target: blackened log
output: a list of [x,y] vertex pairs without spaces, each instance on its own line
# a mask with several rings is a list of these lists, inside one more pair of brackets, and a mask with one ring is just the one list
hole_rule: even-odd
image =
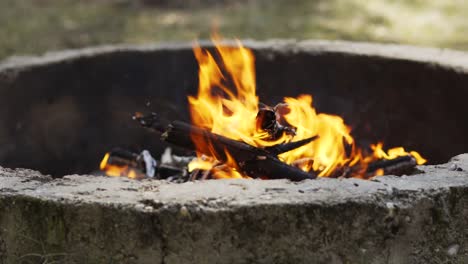
[[259,110],[256,117],[256,127],[258,131],[264,131],[268,133],[270,140],[274,140],[278,139],[285,134],[293,136],[296,134],[295,129],[289,126],[284,125],[279,122],[280,117],[275,108],[268,107],[270,106],[263,105]]
[[276,145],[269,147],[267,147],[264,149],[273,155],[277,155],[296,149],[305,145],[313,141],[319,137],[320,136],[316,136],[293,142],[285,143]]
[[[233,157],[236,162],[242,162],[248,160],[256,159],[256,157],[270,155],[267,151],[250,145],[243,142],[234,140],[211,132],[205,129],[193,126],[189,124],[179,121],[174,121],[169,126],[165,132],[161,136],[162,140],[180,147],[192,150],[196,150],[203,154],[213,157],[218,160],[224,162],[228,160],[226,153],[227,152]],[[193,142],[201,142],[197,145]]]
[[411,155],[406,155],[391,159],[380,159],[372,162],[367,166],[367,170],[361,163],[358,163],[353,166],[343,165],[335,169],[329,177],[334,178],[346,178],[365,175],[368,178],[374,176],[378,170],[383,170],[383,175],[393,175],[400,176],[406,174],[411,174],[417,164],[416,159]]
[[[134,115],[133,119],[139,122],[141,126],[154,130],[161,133],[161,140],[183,148],[189,150],[197,150],[202,153],[207,155],[212,156],[218,160],[223,162],[227,161],[226,150],[232,155],[236,156],[236,161],[240,162],[244,160],[253,159],[260,155],[266,155],[269,153],[262,149],[254,147],[243,142],[230,139],[221,135],[215,134],[205,129],[197,127],[181,121],[174,121],[167,125],[154,113],[145,116],[139,113]],[[198,146],[193,142],[201,142]]]
[[143,160],[141,159],[139,154],[119,148],[114,148],[108,153],[109,155],[109,159],[108,157],[107,164],[109,164],[119,166],[128,166],[134,168],[139,169],[142,171],[146,170],[145,169],[145,165]]
[[351,167],[346,165],[341,166],[334,169],[334,171],[327,177],[334,178],[349,178],[361,174],[358,172],[362,172],[363,170],[359,164],[358,165],[352,166]]
[[120,167],[127,167],[143,173],[148,177],[153,178],[155,175],[158,164],[147,150],[144,150],[139,154],[126,150],[119,148],[113,148],[108,154],[108,158],[105,165],[112,165]]
[[[185,140],[180,144],[176,144],[177,145],[188,144],[188,149],[193,150],[197,148],[193,145],[193,140],[187,141],[186,139],[185,132],[191,130],[193,136],[202,139],[210,139],[210,142],[221,139],[223,141],[234,141],[219,135],[215,134],[205,130],[180,121],[175,121],[169,124],[168,129],[172,131],[173,134],[177,134],[179,130],[183,133],[180,138]],[[285,143],[276,145],[262,149],[254,147],[244,143],[243,144],[247,146],[241,146],[236,143],[243,143],[235,140],[234,143],[229,142],[229,144],[235,144],[235,148],[248,148],[248,152],[259,152],[255,155],[263,155],[267,153],[275,156],[295,149],[303,146],[317,139],[320,136],[316,135],[316,136],[293,142]],[[133,119],[138,121],[143,127],[150,128],[159,132],[163,133],[162,140],[173,144],[172,140],[177,140],[177,136],[171,136],[171,138],[165,138],[168,136],[167,131],[167,126],[164,125],[165,122],[160,121],[160,119],[155,113],[145,116],[140,113],[136,113],[133,118]]]
[[377,170],[382,169],[385,175],[396,175],[398,176],[406,174],[411,174],[416,166],[417,162],[415,158],[411,155],[407,155],[405,156],[401,156],[394,159],[386,160],[380,160],[370,163],[367,169],[367,173],[370,174],[377,172]]
[[[228,138],[211,132],[179,121],[174,121],[170,126],[168,130],[162,135],[162,139],[170,143],[175,144],[181,147],[187,147],[192,149],[196,149],[200,152],[206,155],[211,156],[220,161],[224,162],[229,161],[226,152],[228,152],[236,162],[239,169],[247,175],[254,178],[263,177],[267,177],[271,179],[289,179],[295,181],[299,181],[307,179],[313,179],[317,177],[314,174],[305,172],[295,167],[293,167],[282,162],[275,156],[270,154],[268,151],[254,147],[246,143],[234,140]],[[192,141],[202,142],[197,148]]]
[[292,181],[301,181],[307,179],[314,179],[318,176],[310,172],[306,172],[296,167],[291,166],[275,158],[265,157],[259,157],[258,159],[245,161],[244,163],[240,164],[240,168],[242,172],[249,176],[253,178],[261,178],[266,177],[270,179],[288,179]]
[[166,179],[170,177],[177,177],[182,178],[186,177],[186,169],[181,168],[165,164],[160,164],[157,168],[156,172],[158,180],[159,179]]
[[312,166],[314,162],[314,159],[309,157],[305,157],[307,158],[301,158],[296,160],[292,162],[292,166],[300,168],[305,166],[309,167],[313,167]]
[[259,110],[256,117],[256,125],[257,129],[262,130],[269,131],[273,131],[277,129],[277,125],[276,114],[274,110],[265,108]]
[[[288,179],[297,181],[316,178],[315,174],[305,172],[295,167],[290,166],[282,162],[275,156],[263,149],[252,146],[243,142],[234,140],[211,132],[205,129],[193,126],[189,124],[179,121],[174,121],[169,125],[167,129],[161,136],[162,140],[180,147],[191,150],[196,150],[201,153],[212,157],[221,162],[228,162],[227,152],[234,160],[239,170],[254,178],[264,176],[273,179]],[[161,127],[156,117],[152,118],[144,118],[141,116],[134,119],[140,122],[143,126],[151,128],[161,132]],[[193,142],[199,142],[198,146]],[[143,125],[141,120],[144,120]]]

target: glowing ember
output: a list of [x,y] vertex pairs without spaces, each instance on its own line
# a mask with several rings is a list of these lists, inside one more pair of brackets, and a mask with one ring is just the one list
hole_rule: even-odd
[[100,164],[100,170],[106,173],[107,176],[120,177],[126,177],[135,179],[136,178],[142,178],[145,177],[140,175],[142,174],[133,169],[128,166],[124,165],[121,166],[108,163],[110,157],[110,153],[106,153],[103,159]]
[[106,153],[100,164],[100,170],[104,172],[109,176],[119,177],[123,176],[126,177],[139,179],[147,177],[154,177],[155,171],[155,167],[157,163],[152,157],[149,152],[150,151],[145,150],[138,154],[123,150],[119,149],[114,149],[113,151]]
[[[294,128],[295,133],[289,133],[285,131],[278,137],[272,138],[268,132],[259,128],[256,119],[259,112],[259,100],[256,94],[256,85],[253,53],[237,41],[238,47],[225,47],[220,44],[219,38],[215,37],[213,41],[216,46],[216,52],[212,53],[199,47],[194,47],[194,52],[199,64],[199,88],[198,95],[188,97],[193,125],[207,129],[211,132],[261,148],[283,143],[300,140],[319,135],[319,138],[304,146],[279,155],[281,161],[298,167],[307,172],[314,170],[321,177],[331,176],[340,168],[353,166],[359,169],[349,176],[366,178],[370,176],[381,175],[385,172],[381,168],[365,176],[367,167],[370,163],[379,159],[391,159],[402,156],[412,155],[419,165],[427,161],[418,153],[413,151],[407,152],[401,147],[391,149],[385,152],[382,143],[371,146],[372,152],[367,153],[355,146],[355,141],[350,134],[351,128],[346,125],[341,117],[317,112],[312,105],[313,100],[311,95],[302,95],[296,98],[288,97],[284,98],[281,111],[277,111],[277,119],[281,119],[290,127]],[[238,178],[242,176],[236,169],[236,163],[228,153],[230,160],[220,173],[214,173],[214,178]],[[201,158],[199,153],[199,159],[193,161],[189,166],[189,170],[210,170],[216,168],[216,161]],[[210,148],[210,142],[193,138],[198,150]]]

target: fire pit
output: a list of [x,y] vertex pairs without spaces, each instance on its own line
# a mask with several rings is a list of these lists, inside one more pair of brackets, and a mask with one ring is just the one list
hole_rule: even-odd
[[[131,47],[107,47],[50,54],[40,58],[16,58],[0,65],[1,118],[2,124],[0,165],[33,169],[61,178],[55,180],[33,171],[3,169],[1,176],[3,184],[0,199],[0,259],[8,262],[50,260],[73,262],[179,263],[184,262],[240,262],[395,263],[450,261],[467,261],[466,230],[464,220],[467,215],[468,163],[464,155],[447,162],[452,157],[465,151],[468,147],[465,137],[468,127],[462,119],[467,110],[463,102],[468,92],[468,54],[410,47],[334,42],[245,42],[253,51],[256,61],[258,95],[266,105],[274,105],[285,96],[313,94],[315,106],[319,111],[342,116],[353,128],[353,136],[365,145],[381,141],[390,146],[402,146],[419,151],[432,164],[447,164],[418,167],[420,174],[400,177],[386,176],[367,181],[355,179],[320,179],[293,183],[289,181],[228,180],[178,183],[162,181],[86,176],[61,176],[71,174],[89,174],[98,169],[99,161],[108,150],[116,146],[134,151],[149,149],[153,155],[160,156],[166,146],[152,132],[139,128],[131,117],[134,112],[155,111],[162,119],[189,122],[186,96],[197,92],[197,64],[190,45]],[[206,42],[203,47],[213,48]]]

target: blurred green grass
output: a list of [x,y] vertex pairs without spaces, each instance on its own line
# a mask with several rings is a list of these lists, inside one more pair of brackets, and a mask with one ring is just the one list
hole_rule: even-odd
[[173,7],[143,4],[142,2],[165,2],[160,0],[84,0],[80,1],[66,0],[0,0],[0,59],[13,55],[36,54],[51,50],[83,47],[93,45],[115,43],[141,43],[178,40],[189,41],[199,38],[208,38],[215,23],[222,36],[229,37],[264,39],[274,38],[317,39],[335,39],[399,43],[468,50],[468,1],[464,0],[274,0],[224,0],[229,4],[193,4],[189,7]]

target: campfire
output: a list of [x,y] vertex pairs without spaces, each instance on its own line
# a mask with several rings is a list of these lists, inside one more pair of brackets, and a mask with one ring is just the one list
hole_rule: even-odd
[[256,93],[255,59],[252,52],[237,41],[237,47],[223,46],[219,38],[215,37],[213,41],[216,47],[215,51],[211,52],[198,46],[194,47],[194,53],[199,65],[199,74],[198,95],[187,97],[191,116],[191,123],[160,118],[156,113],[145,114],[137,113],[132,118],[143,127],[160,134],[160,140],[192,152],[193,156],[182,157],[173,155],[168,148],[159,161],[155,160],[146,149],[139,154],[120,149],[115,149],[105,155],[99,167],[108,176],[125,176],[131,178],[155,178],[182,181],[202,179],[242,178],[279,179],[287,179],[298,181],[320,177],[347,178],[353,177],[365,179],[382,175],[400,175],[414,173],[416,165],[424,164],[426,160],[416,151],[406,151],[402,146],[385,150],[383,141],[362,148],[351,135],[351,127],[347,125],[341,117],[318,112],[313,106],[313,95],[301,95],[295,98],[287,97],[273,107],[262,103]]

